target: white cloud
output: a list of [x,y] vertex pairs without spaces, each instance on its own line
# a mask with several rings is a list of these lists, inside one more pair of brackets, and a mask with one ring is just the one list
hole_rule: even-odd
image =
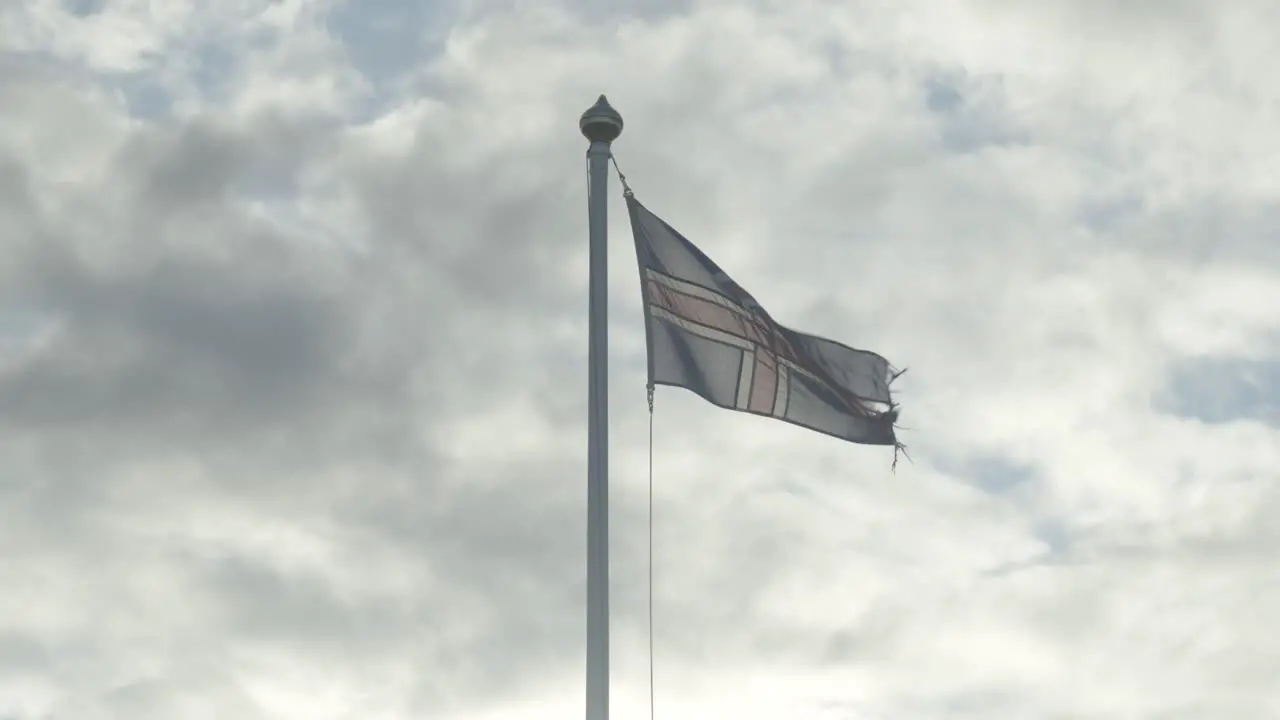
[[[584,3],[469,3],[395,47],[413,60],[392,72],[361,47],[395,27],[377,19],[350,35],[334,3],[27,3],[0,10],[0,40],[11,52],[0,81],[0,302],[1,554],[0,717],[543,718],[581,712],[585,565],[585,186],[577,115],[603,90],[628,121],[615,150],[638,196],[728,269],[786,324],[879,351],[910,370],[900,382],[912,460],[890,474],[888,454],[722,410],[668,387],[657,391],[655,494],[657,700],[660,717],[943,718],[1265,718],[1280,712],[1273,676],[1280,649],[1262,630],[1280,619],[1270,571],[1280,430],[1260,416],[1181,418],[1163,400],[1189,360],[1276,362],[1280,253],[1274,249],[1277,81],[1265,71],[1272,4],[950,1],[923,3],[640,3],[630,14]],[[626,217],[617,203],[611,218],[615,718],[646,716],[646,433],[640,313]]]

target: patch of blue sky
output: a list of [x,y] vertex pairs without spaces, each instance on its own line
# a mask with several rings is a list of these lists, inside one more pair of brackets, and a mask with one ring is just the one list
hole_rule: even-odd
[[41,333],[49,328],[54,319],[36,308],[25,304],[9,301],[0,303],[0,368],[6,360],[21,356],[40,337]]
[[1004,563],[982,570],[982,575],[993,578],[1006,576],[1023,571],[1042,567],[1067,565],[1080,562],[1079,558],[1073,556],[1079,535],[1073,531],[1071,525],[1063,519],[1050,516],[1040,516],[1030,522],[1029,535],[1041,544],[1042,549],[1027,558]]
[[[459,3],[453,0],[418,3],[399,0],[348,0],[335,6],[327,16],[326,32],[344,49],[348,60],[374,90],[368,106],[357,111],[360,116],[375,115],[405,79],[439,56],[459,11]],[[257,35],[238,39],[219,37],[204,39],[195,47],[184,48],[180,59],[158,57],[146,68],[133,72],[104,75],[97,79],[107,87],[120,93],[133,117],[155,120],[170,116],[177,100],[175,93],[180,86],[193,91],[205,101],[217,102],[225,98],[236,77],[238,58],[251,51],[265,48],[273,38]],[[67,11],[82,18],[102,9],[102,0],[62,0]]]
[[1145,208],[1143,198],[1135,193],[1115,196],[1107,196],[1089,199],[1083,202],[1077,210],[1079,221],[1090,230],[1097,233],[1104,233],[1117,229],[1126,221],[1143,215]]
[[381,95],[413,72],[439,55],[457,18],[460,9],[458,0],[434,0],[430,2],[409,2],[405,0],[347,0],[333,9],[328,18],[330,32],[345,48],[352,64]]
[[170,116],[177,101],[175,83],[187,85],[204,100],[215,102],[226,98],[230,84],[233,80],[236,62],[234,51],[225,45],[214,42],[206,42],[191,50],[189,62],[176,73],[159,62],[153,67],[136,72],[107,76],[102,79],[105,84],[121,93],[132,117],[157,121]]
[[991,453],[982,453],[959,459],[932,458],[939,470],[984,493],[1010,501],[1026,515],[1029,535],[1042,545],[1043,549],[1029,558],[999,565],[984,571],[984,575],[999,576],[1039,566],[1060,564],[1068,562],[1075,543],[1071,525],[1067,520],[1035,509],[1035,491],[1037,475],[1034,467]]
[[106,0],[61,0],[61,4],[64,10],[69,13],[78,17],[84,17],[95,14],[101,11],[106,4]]
[[1035,472],[1033,468],[1004,457],[986,453],[959,459],[935,458],[934,462],[941,471],[985,493],[993,495],[1006,495],[1021,490],[1035,479]]
[[970,153],[994,146],[1024,145],[1030,142],[1028,134],[1018,128],[1000,101],[1002,97],[998,78],[974,78],[958,73],[940,73],[927,78],[922,87],[925,107],[935,116],[944,148],[953,153]]
[[1155,404],[1160,410],[1179,417],[1192,418],[1208,424],[1222,424],[1240,421],[1256,421],[1280,428],[1280,359],[1273,358],[1263,359],[1209,357],[1184,361],[1174,368],[1168,385]]

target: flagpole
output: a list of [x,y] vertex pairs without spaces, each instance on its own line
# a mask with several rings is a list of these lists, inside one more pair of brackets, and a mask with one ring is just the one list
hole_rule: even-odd
[[608,350],[607,283],[607,212],[608,168],[611,142],[619,136],[623,127],[622,119],[603,96],[580,117],[580,130],[591,143],[588,150],[589,192],[589,341],[588,361],[589,389],[588,398],[587,629],[586,720],[609,720],[609,634],[608,467],[608,409],[607,354]]

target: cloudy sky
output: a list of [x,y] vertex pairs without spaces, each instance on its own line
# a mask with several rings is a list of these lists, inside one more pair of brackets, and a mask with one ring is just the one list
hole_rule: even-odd
[[[604,91],[628,123],[614,150],[640,200],[700,245],[787,325],[878,351],[909,371],[898,384],[913,462],[890,472],[891,450],[843,443],[781,423],[717,410],[684,391],[658,388],[654,448],[657,717],[826,720],[1275,720],[1280,711],[1280,311],[1280,76],[1272,70],[1280,8],[1273,0],[1039,0],[633,0],[282,0],[16,0],[0,8],[0,719],[531,720],[582,716],[585,640],[586,181],[578,115]],[[648,718],[644,349],[634,257],[615,181],[611,243],[614,718]]]

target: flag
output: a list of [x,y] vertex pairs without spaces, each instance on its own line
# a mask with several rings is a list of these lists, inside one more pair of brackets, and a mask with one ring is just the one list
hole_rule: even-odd
[[686,388],[719,407],[775,418],[856,443],[900,447],[893,430],[898,413],[888,387],[899,373],[880,355],[786,328],[776,323],[760,304],[687,239],[627,193],[627,199],[640,272],[646,319],[649,387],[663,385]]

